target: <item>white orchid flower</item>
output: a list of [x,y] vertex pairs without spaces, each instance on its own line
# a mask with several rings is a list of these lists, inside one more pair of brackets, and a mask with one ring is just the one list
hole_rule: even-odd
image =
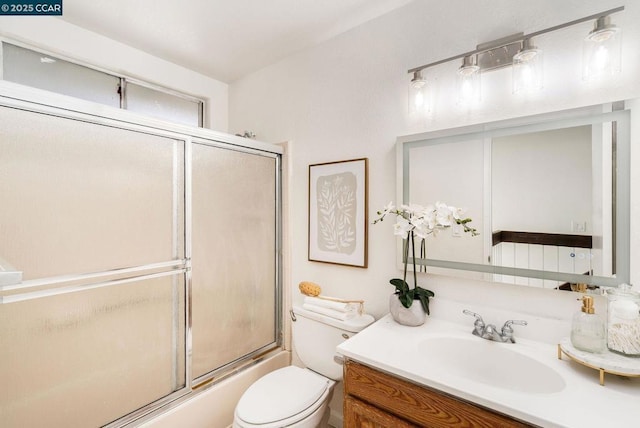
[[476,229],[467,225],[472,220],[465,217],[465,210],[445,204],[444,202],[439,201],[434,204],[423,206],[416,204],[403,204],[397,209],[391,201],[386,205],[383,210],[377,212],[379,218],[374,221],[374,224],[383,220],[386,215],[390,214],[394,214],[398,217],[397,222],[394,226],[394,234],[400,236],[407,237],[411,231],[422,240],[429,235],[435,235],[438,230],[449,228],[454,224],[459,222],[464,225],[464,232],[470,232],[472,236],[478,235]]
[[385,215],[389,213],[395,209],[395,207],[393,203],[393,201],[390,201],[384,208],[382,212],[382,215]]
[[410,217],[409,221],[414,227],[416,229],[423,228],[425,223],[424,218],[420,216],[415,216],[411,218]]
[[392,201],[390,201],[384,208],[383,210],[377,212],[378,218],[373,223],[375,224],[379,222],[383,221],[386,216],[391,213],[396,213],[397,215],[397,211],[395,211],[395,207]]
[[421,216],[424,210],[424,207],[420,205],[416,204],[413,204],[409,206],[409,214],[414,217],[418,217]]
[[426,212],[430,212],[435,211],[436,207],[432,204],[430,204],[428,205],[424,208],[425,213]]
[[441,202],[436,202],[436,218],[437,224],[443,226],[448,227],[446,226],[451,226],[453,221],[452,217],[452,213],[448,206]]
[[433,230],[437,225],[436,217],[436,213],[433,209],[429,209],[424,211],[423,216],[423,220],[425,223],[427,228]]
[[414,226],[406,219],[400,216],[399,216],[397,221],[394,225],[394,234],[397,235],[405,237],[409,234],[408,233],[414,229]]
[[453,207],[448,207],[451,209],[453,217],[456,220],[462,220],[464,217],[465,209]]
[[428,235],[433,234],[435,229],[428,227],[428,223],[427,223],[423,221],[418,226],[417,224],[414,230],[414,235],[420,239],[425,239]]
[[398,210],[398,215],[402,216],[402,217],[407,219],[413,216],[413,207],[409,205],[404,204],[403,203]]

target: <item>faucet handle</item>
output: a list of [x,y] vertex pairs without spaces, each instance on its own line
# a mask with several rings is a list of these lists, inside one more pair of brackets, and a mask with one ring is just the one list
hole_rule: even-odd
[[506,329],[512,329],[511,326],[513,324],[525,326],[528,324],[527,321],[523,320],[507,320],[502,328],[503,332]]
[[473,334],[476,335],[480,336],[484,333],[485,324],[482,317],[478,314],[473,312],[466,309],[465,310],[464,308],[463,313],[467,315],[473,316],[477,319],[474,323],[474,329]]
[[502,332],[503,340],[506,341],[510,341],[515,344],[515,340],[513,337],[513,328],[511,327],[513,324],[525,326],[528,324],[527,321],[521,320],[510,320],[506,321],[502,328]]
[[477,321],[484,323],[483,319],[482,319],[481,315],[466,309],[465,310],[464,308],[463,313],[467,315],[473,316],[476,318],[476,322],[479,322]]

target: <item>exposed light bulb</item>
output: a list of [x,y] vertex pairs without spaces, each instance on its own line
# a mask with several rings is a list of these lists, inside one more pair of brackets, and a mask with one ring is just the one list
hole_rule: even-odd
[[472,57],[464,57],[463,64],[457,71],[458,93],[458,104],[464,107],[469,107],[477,103],[480,98],[480,67],[473,64],[473,60]]
[[473,85],[469,78],[463,78],[461,84],[461,100],[465,102],[465,103],[470,102],[471,102],[473,98],[474,90]]
[[542,51],[535,47],[531,46],[529,39],[525,39],[522,44],[522,49],[513,57],[512,70],[513,93],[519,93],[536,92],[542,88],[543,76],[543,64]]
[[594,30],[590,32],[584,40],[583,45],[583,78],[587,81],[591,81],[606,78],[618,73],[621,71],[621,30],[617,27],[610,24],[608,17],[600,17],[596,22]]
[[420,70],[413,73],[413,77],[409,85],[409,112],[411,116],[424,117],[430,112],[429,103],[430,101],[428,95],[428,91],[429,87],[426,80],[422,76]]
[[414,98],[414,104],[416,109],[420,109],[424,106],[426,99],[425,101],[424,96],[421,92],[417,92]]
[[610,56],[608,49],[604,46],[598,46],[593,56],[592,65],[594,69],[598,74],[604,71],[609,61]]

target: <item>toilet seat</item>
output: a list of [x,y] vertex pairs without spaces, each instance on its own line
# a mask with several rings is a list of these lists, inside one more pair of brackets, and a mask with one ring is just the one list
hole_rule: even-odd
[[330,393],[334,382],[307,369],[303,369],[295,366],[288,366],[265,375],[249,387],[237,404],[235,414],[237,421],[246,426],[260,426],[261,428],[280,427],[291,425],[309,416],[321,407]]

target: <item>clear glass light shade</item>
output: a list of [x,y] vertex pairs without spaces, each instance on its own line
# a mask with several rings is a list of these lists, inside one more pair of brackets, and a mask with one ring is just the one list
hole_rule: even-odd
[[593,81],[613,76],[621,71],[621,38],[622,34],[621,29],[612,25],[601,24],[604,21],[598,20],[596,27],[584,40],[583,45],[583,77],[585,81]]
[[409,90],[408,105],[410,116],[426,116],[430,111],[430,107],[429,86],[426,81],[419,72],[416,72],[409,85]]
[[543,87],[543,58],[542,51],[536,48],[530,48],[524,49],[517,53],[513,58],[513,63],[512,67],[513,73],[512,79],[513,85],[513,93],[530,93],[538,91]]
[[462,106],[468,107],[478,103],[480,99],[480,68],[475,65],[464,65],[458,69],[457,78],[458,103]]

